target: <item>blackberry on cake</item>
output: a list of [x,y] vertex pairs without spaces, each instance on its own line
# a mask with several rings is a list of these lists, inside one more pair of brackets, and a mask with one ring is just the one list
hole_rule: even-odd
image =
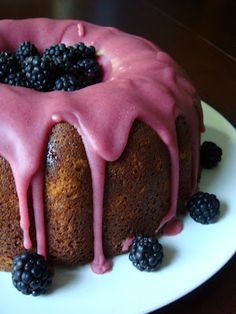
[[24,60],[29,57],[39,55],[39,53],[37,49],[34,44],[28,41],[23,41],[19,46],[16,51],[16,57],[20,64],[23,64]]
[[71,72],[73,67],[73,63],[71,57],[70,49],[67,48],[65,44],[61,43],[60,44],[54,45],[48,48],[46,48],[43,54],[42,59],[45,60],[50,60],[54,65],[55,71],[59,71],[59,73],[61,73],[60,71],[67,72]]
[[101,74],[101,69],[97,61],[93,59],[88,59],[87,57],[86,59],[80,60],[76,63],[75,68],[78,73],[79,86],[82,88],[99,82],[101,80],[102,72]]
[[81,43],[76,44],[73,46],[75,58],[76,60],[81,59],[91,58],[95,58],[96,52],[95,47],[91,45],[92,46],[86,46],[83,42],[79,42]]
[[205,192],[198,192],[192,196],[187,205],[190,215],[194,220],[202,224],[210,224],[215,222],[218,220],[220,212],[220,203],[216,196],[217,195],[207,193]]
[[15,73],[19,71],[19,65],[15,56],[15,55],[9,52],[1,52],[0,55],[0,82],[4,82],[4,79],[9,75]]
[[77,89],[78,84],[78,80],[77,79],[74,75],[66,74],[65,74],[56,79],[54,87],[55,91],[56,90],[73,91]]
[[25,76],[22,72],[18,71],[20,72],[13,73],[6,75],[3,82],[10,85],[17,86],[26,87],[26,81]]
[[33,56],[26,58],[23,63],[23,72],[25,76],[26,80],[26,86],[34,89],[40,91],[47,91],[51,89],[52,81],[52,77],[51,79],[52,74],[51,70],[51,64],[49,60],[42,59],[40,56]]
[[102,72],[99,64],[96,59],[96,51],[94,46],[87,46],[81,42],[72,46],[67,46],[63,43],[53,45],[45,49],[43,54],[41,57],[35,45],[28,41],[24,41],[18,47],[15,55],[7,52],[2,52],[0,56],[0,81],[9,85],[29,87],[39,91],[63,90],[68,91],[73,91],[99,82],[102,78]]

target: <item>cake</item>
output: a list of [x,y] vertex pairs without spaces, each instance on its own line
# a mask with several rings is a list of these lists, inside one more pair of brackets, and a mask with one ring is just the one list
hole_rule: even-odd
[[103,273],[111,268],[109,258],[127,251],[132,239],[138,235],[153,235],[159,232],[173,234],[181,231],[181,224],[176,217],[184,208],[186,202],[196,190],[199,172],[199,153],[200,133],[203,129],[201,105],[195,89],[182,69],[161,49],[145,39],[125,33],[114,28],[98,26],[83,21],[67,20],[54,20],[40,18],[23,20],[0,20],[0,51],[14,51],[21,42],[27,40],[35,43],[41,52],[50,45],[62,42],[69,46],[81,42],[96,47],[99,62],[103,69],[103,82],[72,92],[53,91],[45,93],[26,88],[0,84],[0,205],[0,269],[9,270],[14,256],[24,249],[32,249],[57,264],[76,265],[91,262],[93,272]]

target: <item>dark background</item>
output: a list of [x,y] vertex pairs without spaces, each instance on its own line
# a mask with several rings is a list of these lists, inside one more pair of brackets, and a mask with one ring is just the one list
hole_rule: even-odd
[[[125,31],[146,37],[157,44],[169,53],[179,63],[185,68],[200,93],[201,98],[225,116],[232,124],[236,125],[236,4],[235,0],[132,0],[89,0],[85,1],[73,0],[37,0],[33,1],[21,0],[0,0],[0,18],[18,18],[37,17],[68,18],[83,19],[98,24],[118,27]],[[192,314],[236,314],[236,269],[234,256],[222,270],[200,287],[185,297],[156,312],[163,314],[171,313]],[[216,244],[216,250],[222,249]]]

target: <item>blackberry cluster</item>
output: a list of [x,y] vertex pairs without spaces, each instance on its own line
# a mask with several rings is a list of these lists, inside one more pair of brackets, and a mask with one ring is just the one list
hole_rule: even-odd
[[219,162],[221,161],[222,155],[222,149],[219,147],[214,143],[209,141],[205,141],[201,146],[200,152],[200,156],[201,164],[203,168],[210,169],[216,167]]
[[64,44],[55,45],[50,47],[45,50],[42,56],[43,60],[50,60],[52,63],[54,73],[56,77],[54,88],[56,90],[62,90],[70,91],[78,89],[97,83],[101,80],[102,76],[101,69],[96,59],[96,52],[94,47],[92,46],[87,47],[84,43],[79,43],[73,46],[67,46]]
[[196,192],[198,193],[194,194],[190,200],[187,205],[187,208],[189,212],[191,217],[196,221],[202,224],[208,224],[216,222],[219,216],[220,212],[220,203],[219,201],[214,194],[212,194],[201,192]]
[[159,243],[157,238],[153,237],[151,237],[137,236],[133,241],[131,247],[129,255],[129,258],[137,269],[141,271],[148,271],[148,272],[156,270],[160,265],[162,263],[163,257],[163,248],[161,244]]
[[14,54],[7,52],[2,52],[0,55],[0,83],[4,83],[12,85],[32,88],[39,91],[48,91],[57,90],[74,91],[96,83],[100,82],[102,78],[102,73],[100,65],[97,61],[95,48],[92,46],[87,46],[83,43],[79,43],[72,46],[67,46],[63,43],[51,46],[44,51],[41,56],[35,45],[30,42],[26,41],[21,43]]
[[32,294],[33,296],[37,296],[45,293],[52,282],[52,274],[48,268],[44,257],[34,252],[25,251],[18,254],[15,258],[13,262],[12,269],[12,278],[13,284],[16,288],[18,290],[27,295]]

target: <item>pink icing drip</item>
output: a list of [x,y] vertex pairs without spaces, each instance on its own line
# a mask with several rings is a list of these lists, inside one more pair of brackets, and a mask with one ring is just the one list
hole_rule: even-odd
[[182,223],[179,219],[174,218],[166,224],[163,229],[163,234],[166,235],[171,236],[176,235],[181,232],[183,228],[183,224]]
[[[28,188],[31,184],[34,209],[38,252],[46,255],[45,228],[43,218],[42,179],[40,172],[46,148],[48,136],[53,125],[61,121],[66,121],[77,129],[83,140],[91,170],[93,193],[94,227],[94,260],[91,266],[95,272],[101,273],[111,268],[103,254],[102,231],[104,172],[106,161],[113,161],[118,159],[126,146],[130,130],[135,119],[140,119],[152,127],[167,146],[170,154],[171,166],[171,199],[169,211],[162,221],[161,226],[172,220],[176,213],[179,177],[178,147],[176,142],[175,119],[178,115],[183,115],[190,126],[193,144],[193,165],[192,186],[195,190],[197,173],[199,138],[198,134],[201,123],[201,109],[194,89],[179,66],[166,54],[157,47],[145,40],[138,37],[126,34],[113,28],[100,27],[84,22],[79,27],[76,21],[56,21],[45,19],[30,19],[21,21],[0,21],[1,50],[15,49],[19,42],[26,40],[31,40],[42,50],[52,44],[62,42],[69,45],[79,42],[79,33],[83,35],[83,40],[86,45],[94,44],[99,52],[99,60],[104,69],[104,82],[86,88],[72,93],[60,92],[54,92],[42,93],[27,89],[14,87],[0,84],[0,92],[2,96],[0,102],[0,155],[7,159],[11,166],[15,180],[19,202],[21,227],[24,235],[24,247],[31,248],[27,198]],[[143,75],[148,72],[148,76]]]
[[98,274],[101,274],[111,269],[111,265],[105,258],[103,251],[102,229],[103,215],[103,198],[104,190],[105,168],[105,161],[96,154],[96,152],[93,152],[84,140],[84,143],[87,155],[91,170],[93,189],[93,210],[94,214],[93,219],[94,244],[94,257],[93,261],[91,265],[93,271]]
[[134,238],[135,237],[130,237],[128,238],[122,242],[122,251],[123,253],[128,251],[131,245]]

